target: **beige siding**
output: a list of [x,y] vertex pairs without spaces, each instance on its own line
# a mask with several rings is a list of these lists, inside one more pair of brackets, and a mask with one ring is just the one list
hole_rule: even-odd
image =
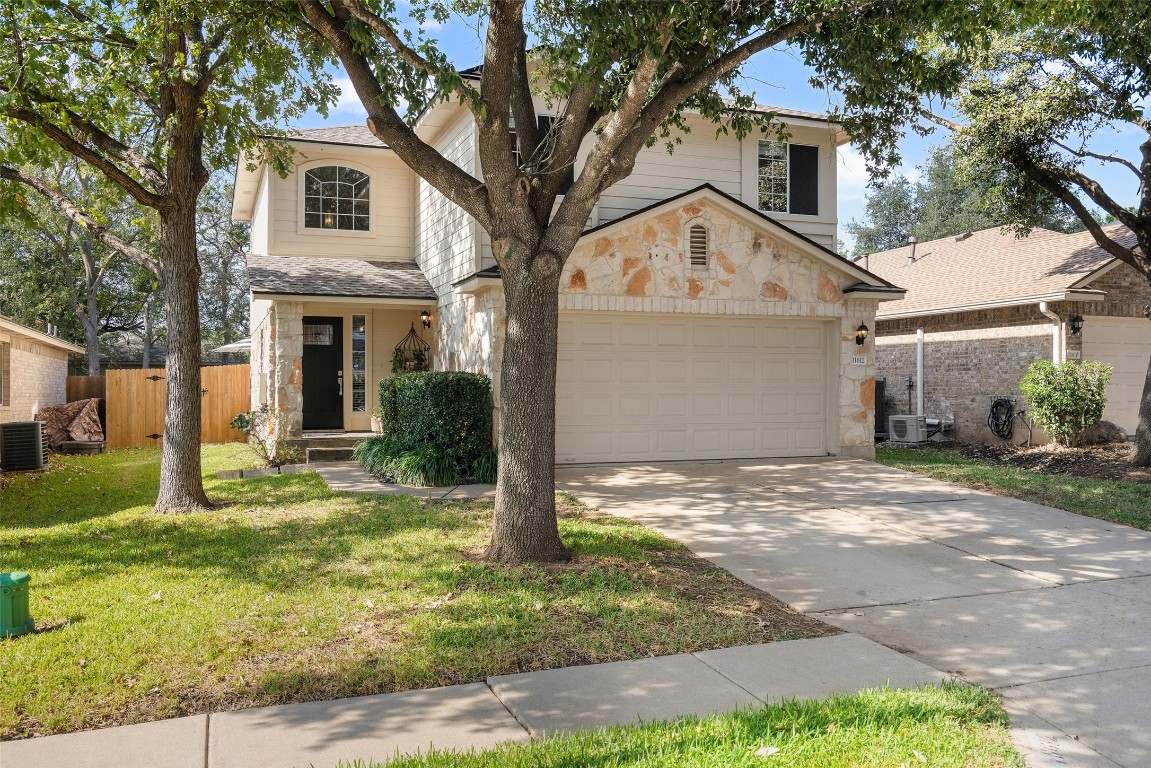
[[740,198],[742,193],[742,158],[740,142],[732,135],[715,137],[715,127],[703,121],[693,121],[691,133],[683,135],[683,143],[676,146],[672,155],[668,153],[665,141],[639,151],[632,174],[604,192],[599,201],[599,223],[605,223],[706,183],[733,197]]
[[263,255],[268,255],[270,224],[269,190],[271,173],[269,168],[265,166],[261,171],[261,179],[252,213],[250,252]]
[[[392,261],[410,261],[412,257],[411,220],[411,175],[409,169],[388,150],[327,145],[306,145],[298,155],[296,169],[285,178],[270,173],[269,195],[271,223],[268,249],[269,255],[298,255]],[[328,164],[346,165],[368,173],[371,178],[371,232],[358,232],[304,229],[301,194],[304,172],[307,168]]]
[[[473,273],[476,267],[476,233],[478,228],[471,217],[421,177],[414,182],[416,191],[415,256],[417,262],[441,299],[452,291],[451,284]],[[446,130],[440,139],[434,145],[446,158],[468,173],[475,173],[475,161],[473,123],[470,118],[464,118]]]
[[0,344],[7,344],[9,361],[8,373],[11,378],[7,385],[8,399],[0,408],[0,423],[32,420],[40,409],[66,402],[66,389],[68,352],[38,343],[31,339],[19,335],[0,332]]

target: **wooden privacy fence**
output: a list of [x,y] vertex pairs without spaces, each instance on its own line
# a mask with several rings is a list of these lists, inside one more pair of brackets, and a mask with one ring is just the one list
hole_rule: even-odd
[[[108,370],[106,374],[106,436],[109,447],[149,446],[159,445],[164,431],[166,396],[166,370],[161,368],[139,370],[127,369]],[[228,428],[229,422],[235,414],[250,410],[249,364],[210,367],[201,368],[201,443],[244,441],[245,433]]]
[[66,382],[66,402],[72,402],[93,398],[106,398],[106,381],[103,375],[97,376],[68,376]]

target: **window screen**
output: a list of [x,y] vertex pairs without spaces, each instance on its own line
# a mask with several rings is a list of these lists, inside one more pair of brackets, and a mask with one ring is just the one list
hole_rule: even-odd
[[770,141],[760,141],[758,155],[759,209],[767,212],[818,215],[818,147]]

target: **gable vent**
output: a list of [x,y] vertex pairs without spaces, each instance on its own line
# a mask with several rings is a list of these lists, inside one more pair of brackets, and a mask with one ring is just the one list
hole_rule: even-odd
[[697,224],[690,227],[689,232],[689,243],[690,265],[693,267],[702,267],[706,268],[708,264],[707,256],[708,250],[708,231],[706,227]]

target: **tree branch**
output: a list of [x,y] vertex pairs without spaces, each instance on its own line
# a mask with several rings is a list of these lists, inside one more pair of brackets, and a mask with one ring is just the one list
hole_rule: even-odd
[[1053,140],[1054,144],[1075,156],[1081,158],[1092,158],[1104,162],[1116,163],[1125,167],[1131,171],[1141,182],[1143,177],[1138,168],[1132,163],[1124,158],[1116,157],[1112,155],[1104,155],[1092,152],[1085,149],[1076,150],[1065,144],[1057,140]]
[[61,192],[42,179],[10,166],[0,166],[0,179],[6,180],[21,184],[35,190],[51,202],[71,221],[86,228],[96,240],[115,250],[149,270],[154,275],[159,275],[159,264],[151,255],[111,233],[94,218],[81,210],[70,197]]
[[448,160],[417,136],[412,128],[400,117],[391,104],[386,103],[371,64],[348,32],[345,22],[331,15],[320,0],[296,0],[311,28],[331,46],[343,65],[368,115],[367,125],[374,135],[390,147],[416,174],[425,179],[449,199],[470,214],[486,229],[492,224],[487,205],[488,193],[483,184]]

